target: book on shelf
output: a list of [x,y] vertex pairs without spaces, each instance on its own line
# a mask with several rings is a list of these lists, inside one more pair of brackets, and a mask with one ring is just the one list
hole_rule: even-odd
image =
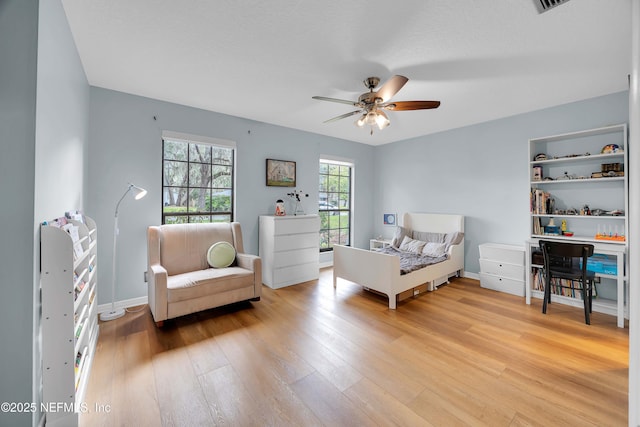
[[553,212],[554,202],[553,197],[552,199],[551,194],[540,189],[536,189],[532,188],[530,194],[530,207],[531,213],[536,214],[549,214]]
[[84,214],[79,210],[73,210],[65,212],[65,216],[67,219],[71,219],[82,223],[85,223]]
[[86,319],[84,321],[83,319],[77,327],[75,333],[75,339],[77,340],[80,336],[82,332]]
[[[582,291],[582,286],[579,281],[575,281],[567,279],[551,278],[550,287],[551,294],[573,298],[583,298]],[[533,274],[532,285],[533,290],[544,292],[545,286],[545,280],[544,269],[540,268],[536,268],[536,270]],[[597,291],[596,284],[594,281],[593,286],[593,298],[597,297]]]
[[79,368],[82,356],[82,352],[78,351],[76,357],[75,362],[75,366],[77,372],[78,367]]
[[80,280],[76,282],[74,286],[75,290],[79,293],[83,290],[86,284],[87,283],[83,280]]
[[534,217],[533,220],[533,234],[535,235],[539,235],[543,234],[543,229],[541,223],[541,221],[539,217]]
[[80,256],[85,252],[80,241],[79,231],[79,227],[70,223],[66,223],[62,228],[64,230],[69,234],[72,240],[73,244],[74,256],[76,260]]
[[80,380],[82,376],[81,374],[84,367],[87,356],[88,351],[88,347],[86,345],[82,350],[77,353],[74,365],[75,381],[75,387],[77,391],[79,384]]
[[53,227],[56,227],[61,228],[68,224],[69,222],[66,217],[61,216],[60,218],[56,218],[51,220],[52,221],[45,221],[41,224],[44,225],[49,225]]

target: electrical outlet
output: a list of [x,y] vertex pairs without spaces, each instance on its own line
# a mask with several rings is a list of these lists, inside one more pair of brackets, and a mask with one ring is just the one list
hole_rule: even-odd
[[416,296],[420,293],[420,290],[416,288],[415,288],[413,292],[413,295]]
[[144,282],[148,282],[148,280],[147,271],[144,271]]

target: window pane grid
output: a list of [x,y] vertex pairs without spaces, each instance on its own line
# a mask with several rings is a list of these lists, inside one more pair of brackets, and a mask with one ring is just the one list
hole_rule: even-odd
[[233,181],[233,148],[213,146],[208,144],[201,144],[178,141],[163,140],[163,197],[162,220],[163,224],[173,223],[230,222],[233,217],[233,200],[234,196]]
[[320,162],[319,173],[319,211],[321,222],[320,237],[320,251],[327,251],[332,250],[334,244],[350,245],[351,205],[350,199],[351,193],[351,167],[346,165],[333,164],[329,162]]

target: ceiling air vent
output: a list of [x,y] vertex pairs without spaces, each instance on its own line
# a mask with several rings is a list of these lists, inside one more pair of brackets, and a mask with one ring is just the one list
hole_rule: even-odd
[[534,0],[534,2],[537,8],[539,13],[542,13],[547,11],[555,7],[565,3],[569,1],[570,0]]

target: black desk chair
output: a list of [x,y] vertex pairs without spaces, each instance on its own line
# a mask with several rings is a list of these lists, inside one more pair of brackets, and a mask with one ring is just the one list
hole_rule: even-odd
[[590,314],[592,310],[592,301],[595,273],[587,269],[587,259],[594,254],[594,246],[590,244],[549,241],[540,240],[540,246],[543,253],[545,282],[542,312],[546,314],[547,304],[551,302],[551,278],[555,279],[555,286],[558,287],[581,291],[584,306],[585,320],[586,324],[590,324]]

